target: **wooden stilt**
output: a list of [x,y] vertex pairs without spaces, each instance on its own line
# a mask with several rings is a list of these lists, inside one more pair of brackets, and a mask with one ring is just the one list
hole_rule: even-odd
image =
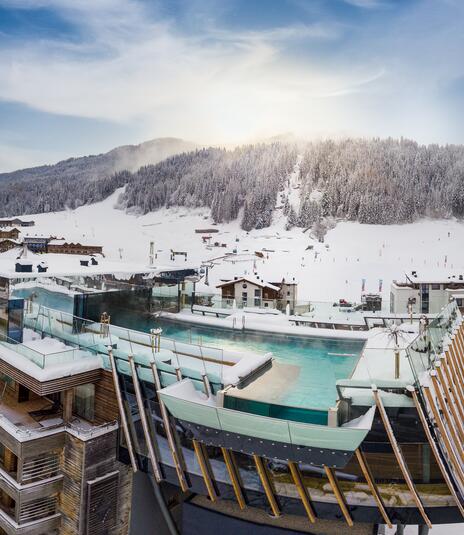
[[163,481],[157,457],[149,430],[143,397],[141,391],[135,363],[133,356],[129,355],[128,358],[131,370],[133,384],[135,392],[137,404],[145,441],[147,445],[148,453],[154,476],[157,482]]
[[349,527],[352,527],[354,524],[346,503],[344,496],[341,490],[337,479],[332,469],[324,464],[324,469],[332,489],[337,500],[338,504],[347,523]]
[[454,352],[455,358],[458,364],[461,374],[464,374],[464,359],[463,348],[461,338],[458,332],[452,336],[452,341],[450,347],[450,349]]
[[355,452],[358,462],[360,466],[365,479],[376,502],[383,519],[388,527],[392,529],[392,524],[384,505],[373,476],[369,467],[366,459],[362,451],[358,448]]
[[423,391],[433,415],[435,423],[439,429],[442,440],[443,440],[448,457],[455,470],[458,474],[461,484],[464,485],[464,473],[458,459],[456,455],[449,439],[445,428],[441,419],[432,394],[428,386],[423,386]]
[[233,458],[233,452],[226,449],[227,448],[222,447],[221,449],[228,472],[234,491],[237,501],[239,506],[242,510],[246,508],[246,503],[235,464]]
[[306,487],[303,482],[302,476],[298,466],[295,462],[289,462],[288,464],[293,480],[298,492],[304,507],[309,520],[313,524],[316,520],[316,515],[311,505],[308,492]]
[[[171,426],[168,413],[165,404],[158,395],[158,400],[165,430],[169,448],[172,456],[176,471],[176,472],[181,488],[184,492],[188,490],[189,486],[186,479],[185,474],[182,468]],[[155,387],[157,391],[161,390],[161,384],[156,365],[153,361],[151,366]]]
[[132,441],[129,429],[123,401],[120,389],[119,380],[117,373],[116,366],[113,354],[111,348],[108,351],[109,360],[112,372],[117,401],[121,423],[130,459],[132,468],[134,473],[138,471],[137,463],[133,449]]
[[464,442],[464,432],[460,418],[457,412],[456,406],[456,402],[453,391],[448,385],[443,372],[442,367],[439,361],[435,366],[435,370],[438,376],[438,381],[440,384],[445,395],[444,400],[447,406],[451,412],[452,417],[458,433],[461,446]]
[[430,374],[435,393],[438,403],[440,410],[445,420],[448,429],[450,433],[456,449],[461,460],[461,462],[464,462],[464,452],[461,443],[457,434],[455,426],[451,419],[449,414],[448,405],[445,401],[440,388],[440,384],[438,380],[436,371],[432,370]]
[[391,446],[409,490],[416,505],[428,527],[431,528],[432,526],[431,522],[427,515],[421,500],[417,492],[412,478],[406,463],[403,457],[400,447],[395,438],[389,419],[382,402],[381,397],[377,389],[373,388],[373,395],[383,423],[389,439]]
[[461,401],[458,386],[453,378],[449,363],[447,358],[445,354],[440,357],[441,363],[441,367],[444,372],[448,385],[449,389],[452,391],[456,406],[458,410],[461,422],[464,422],[464,406]]
[[453,377],[452,377],[462,406],[464,409],[464,396],[462,371],[460,369],[453,350],[449,348],[445,352],[446,360],[450,368]]
[[218,496],[215,489],[205,457],[203,448],[201,443],[194,439],[192,440],[194,449],[200,468],[205,485],[210,499],[213,502],[217,501]]
[[257,471],[273,514],[273,515],[277,517],[281,515],[280,508],[274,494],[274,492],[262,459],[262,458],[257,455],[253,455],[253,456]]
[[430,447],[439,468],[444,480],[460,511],[462,516],[464,517],[464,509],[456,492],[442,459],[436,443],[432,435],[425,415],[417,395],[415,388],[411,386],[407,388],[412,394],[413,400],[425,433]]

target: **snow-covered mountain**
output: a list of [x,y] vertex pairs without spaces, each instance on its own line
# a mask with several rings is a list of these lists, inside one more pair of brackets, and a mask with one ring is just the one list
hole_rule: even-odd
[[[282,213],[288,228],[300,227],[321,235],[337,221],[344,220],[364,223],[389,224],[412,222],[423,217],[444,218],[464,216],[464,146],[424,146],[408,140],[378,139],[346,139],[314,142],[271,141],[229,149],[213,148],[189,150],[188,144],[174,140],[158,140],[134,147],[122,147],[104,155],[69,160],[50,166],[0,175],[0,215],[16,215],[47,212],[76,207],[101,201],[121,187],[125,189],[119,200],[120,207],[136,214],[146,214],[165,207],[207,208],[214,223],[228,223],[237,219],[243,230],[267,228]],[[181,152],[164,158],[171,151]]]

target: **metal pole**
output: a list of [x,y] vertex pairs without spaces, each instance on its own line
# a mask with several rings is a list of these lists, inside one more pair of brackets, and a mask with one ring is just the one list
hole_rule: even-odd
[[118,407],[120,415],[121,423],[123,430],[131,463],[132,468],[134,473],[138,471],[137,463],[133,449],[132,442],[128,426],[127,417],[125,412],[124,405],[121,393],[119,384],[119,380],[116,368],[114,357],[111,348],[108,348],[108,352],[109,360],[112,372]]
[[133,356],[129,355],[128,357],[131,370],[135,393],[144,436],[147,446],[150,460],[156,481],[159,482],[163,479],[161,473],[158,460],[154,448],[149,431],[146,413],[145,410],[144,403],[141,391],[136,368]]
[[412,478],[410,474],[409,469],[403,457],[402,453],[394,435],[389,419],[382,402],[381,397],[376,387],[373,386],[372,391],[378,409],[388,437],[394,453],[401,471],[412,496],[412,497],[424,520],[429,527],[432,527],[431,522],[426,513],[425,509],[417,492]]
[[[182,469],[171,427],[167,410],[165,405],[161,398],[160,398],[158,394],[158,398],[160,409],[169,446],[181,488],[184,492],[188,490],[189,487]],[[155,362],[151,362],[151,367],[155,386],[157,393],[161,388],[161,384]]]

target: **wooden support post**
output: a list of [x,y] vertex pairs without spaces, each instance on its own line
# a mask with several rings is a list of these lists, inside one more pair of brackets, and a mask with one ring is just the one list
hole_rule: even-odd
[[69,423],[72,419],[72,415],[74,396],[74,389],[70,388],[63,392],[63,420],[65,424]]
[[456,359],[454,352],[451,347],[445,350],[446,361],[450,368],[452,374],[453,382],[456,388],[462,406],[464,409],[464,396],[462,371],[460,370],[459,365]]
[[447,380],[448,386],[452,392],[455,402],[456,406],[458,410],[461,421],[464,422],[464,406],[462,403],[459,390],[458,385],[452,376],[452,370],[450,370],[450,366],[445,353],[440,358],[441,363],[441,367]]
[[163,479],[152,439],[149,430],[143,397],[141,391],[134,359],[132,355],[129,355],[128,358],[131,370],[133,384],[136,396],[136,399],[144,436],[148,451],[148,454],[155,479],[159,483]]
[[218,497],[212,480],[208,465],[205,458],[205,453],[204,449],[201,443],[194,439],[192,440],[195,452],[200,468],[203,478],[209,497],[212,502],[216,501]]
[[362,451],[358,448],[355,452],[358,462],[360,466],[365,479],[376,502],[380,512],[386,524],[391,530],[392,524],[384,505],[373,476],[367,462],[365,456]]
[[444,425],[441,419],[432,394],[428,386],[423,386],[423,391],[431,410],[436,424],[440,432],[441,437],[444,443],[447,454],[450,461],[458,475],[462,486],[464,486],[464,472],[457,457],[449,439]]
[[460,511],[462,516],[464,517],[464,509],[456,492],[453,483],[450,478],[447,470],[444,464],[436,443],[431,432],[425,415],[417,395],[415,387],[411,386],[407,388],[412,394],[413,400],[425,433],[430,447],[444,480]]
[[261,457],[257,455],[253,455],[253,457],[257,471],[268,501],[274,516],[279,517],[281,514],[280,508],[276,499],[274,493],[269,477]]
[[124,405],[120,389],[119,381],[114,358],[111,347],[108,351],[109,360],[112,372],[116,396],[119,412],[122,427],[131,463],[132,468],[134,473],[138,471],[137,460],[136,460],[133,448],[132,441],[128,425],[127,417],[125,412]]
[[309,495],[306,487],[304,484],[298,465],[294,462],[287,462],[295,485],[306,512],[308,518],[311,523],[315,523],[316,519],[316,515],[311,505]]
[[459,370],[460,368],[461,373],[464,373],[464,361],[463,348],[459,331],[456,334],[452,335],[452,341],[450,347],[450,349],[454,352],[455,358],[458,364]]
[[440,361],[435,366],[435,370],[438,376],[438,380],[435,376],[435,381],[440,384],[445,395],[444,401],[451,412],[452,417],[454,421],[459,437],[461,446],[464,442],[464,432],[461,421],[457,413],[456,407],[457,403],[454,397],[453,390],[447,385]]
[[464,461],[464,452],[463,448],[456,431],[455,426],[453,422],[450,417],[447,404],[443,396],[440,388],[440,384],[437,378],[437,374],[435,370],[431,370],[430,374],[435,393],[438,403],[440,410],[444,418],[452,439],[458,452],[460,458],[463,463]]
[[[188,490],[189,486],[186,479],[183,469],[182,469],[177,448],[171,427],[168,412],[164,403],[158,395],[158,399],[169,448],[173,459],[177,475],[181,488],[184,492]],[[161,384],[156,365],[153,361],[151,367],[156,391],[161,390]]]
[[349,527],[352,527],[354,524],[346,503],[344,496],[341,490],[337,479],[332,469],[324,464],[324,469],[339,506],[346,521]]
[[402,454],[400,447],[395,438],[391,424],[382,402],[381,397],[377,388],[373,386],[372,391],[378,409],[393,451],[409,490],[416,505],[428,527],[431,528],[432,526],[431,522],[426,513],[425,509],[417,492],[414,483]]
[[240,479],[236,469],[236,467],[233,456],[233,451],[230,451],[223,447],[221,449],[228,472],[234,491],[237,501],[239,506],[242,510],[246,508],[246,503],[240,482]]

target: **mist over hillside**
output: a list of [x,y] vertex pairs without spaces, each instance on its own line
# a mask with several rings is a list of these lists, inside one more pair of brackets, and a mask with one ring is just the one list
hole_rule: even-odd
[[[1,216],[55,211],[100,201],[122,186],[126,188],[119,201],[120,207],[142,215],[164,206],[208,207],[215,222],[229,222],[239,217],[243,229],[263,228],[270,225],[275,214],[284,214],[288,226],[310,227],[320,224],[329,225],[333,219],[386,224],[411,222],[422,217],[443,218],[464,217],[464,147],[459,145],[420,145],[411,140],[377,139],[345,139],[302,143],[275,141],[242,146],[230,150],[215,148],[189,150],[188,143],[177,140],[157,140],[133,147],[121,147],[103,155],[67,160],[58,164],[0,175]],[[172,150],[181,153],[162,158]]]

